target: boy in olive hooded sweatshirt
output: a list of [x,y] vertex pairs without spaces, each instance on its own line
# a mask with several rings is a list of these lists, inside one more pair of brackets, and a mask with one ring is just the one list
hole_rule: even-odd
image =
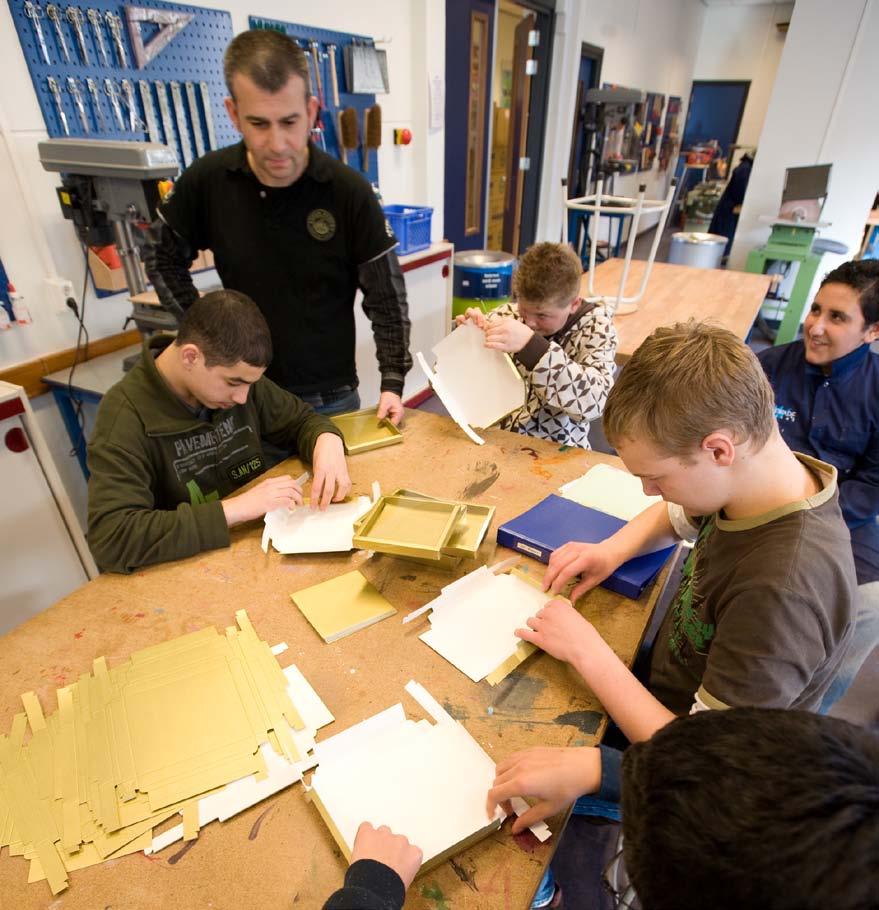
[[289,476],[267,478],[242,495],[223,499],[267,470],[262,439],[313,463],[312,503],[322,508],[345,497],[351,488],[341,435],[330,421],[262,375],[273,355],[268,327],[257,306],[244,294],[223,290],[206,295],[187,309],[176,338],[161,335],[146,342],[141,360],[103,397],[88,450],[89,483],[88,542],[97,564],[104,571],[129,572],[146,565],[188,557],[199,552],[229,545],[229,526],[260,518],[269,510],[303,503],[300,489]]

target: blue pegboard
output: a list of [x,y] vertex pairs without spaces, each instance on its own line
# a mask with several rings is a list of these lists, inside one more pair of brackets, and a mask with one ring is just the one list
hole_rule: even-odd
[[[259,17],[251,16],[248,23],[251,28],[277,30],[297,40],[308,53],[310,73],[314,82],[312,57],[305,44],[312,41],[319,43],[320,76],[323,89],[323,102],[322,119],[325,149],[331,154],[339,158],[339,139],[337,133],[337,112],[350,106],[358,112],[360,150],[348,152],[348,165],[363,173],[374,186],[379,183],[378,158],[376,150],[370,151],[369,171],[363,171],[363,112],[375,104],[375,95],[347,93],[342,49],[355,43],[374,45],[374,39],[368,36],[346,33]],[[337,108],[334,103],[330,73],[331,59],[327,49],[330,44],[337,47],[335,58],[340,104]],[[312,86],[312,93],[318,96],[318,88],[316,84]]]
[[[119,65],[110,31],[103,22],[102,31],[111,66],[103,66],[92,26],[86,19],[83,30],[90,65],[83,64],[73,26],[62,15],[62,24],[71,58],[69,65],[63,57],[53,24],[45,15],[47,3],[43,0],[39,4],[43,15],[40,22],[51,62],[47,65],[43,58],[32,22],[25,13],[25,0],[7,0],[50,137],[63,137],[65,133],[46,79],[52,75],[60,85],[62,102],[72,137],[126,140],[144,140],[148,138],[145,127],[137,132],[119,129],[110,101],[103,89],[103,80],[109,76],[118,87],[124,77],[132,81],[138,117],[145,121],[138,81],[148,80],[161,138],[176,151],[182,167],[181,149],[175,135],[169,143],[162,124],[155,81],[163,82],[173,121],[174,115],[169,82],[207,82],[217,147],[235,143],[240,138],[225,113],[223,101],[227,93],[222,75],[222,55],[233,35],[230,12],[151,0],[142,4],[148,8],[193,13],[193,18],[143,70],[136,68],[125,19],[125,5],[104,0],[83,0],[80,10],[97,9],[102,15],[110,10],[122,20],[122,41],[129,65],[126,69]],[[72,97],[67,90],[67,76],[76,78],[83,96],[90,133],[85,132]],[[200,130],[208,147],[201,96],[197,93],[200,123],[192,123],[184,89],[184,110],[194,156],[196,152],[193,127]],[[88,76],[97,81],[104,128],[96,114],[86,84]],[[140,28],[145,41],[150,39],[149,26]],[[64,13],[71,3],[58,3]]]

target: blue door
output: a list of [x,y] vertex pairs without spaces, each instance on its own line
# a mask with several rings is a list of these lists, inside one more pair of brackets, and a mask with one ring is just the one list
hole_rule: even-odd
[[751,82],[703,82],[693,82],[684,131],[682,149],[714,139],[718,140],[721,147],[721,157],[726,156],[731,145],[736,143],[743,113]]
[[495,15],[494,0],[446,0],[446,53],[445,72],[446,94],[445,133],[444,232],[457,250],[482,249],[486,246],[486,204],[488,181],[493,32]]

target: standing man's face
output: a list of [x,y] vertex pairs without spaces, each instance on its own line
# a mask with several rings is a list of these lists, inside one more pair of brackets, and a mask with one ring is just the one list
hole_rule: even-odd
[[318,113],[318,100],[313,97],[307,97],[304,80],[298,75],[293,75],[279,91],[271,93],[260,88],[246,75],[237,72],[232,78],[233,97],[226,98],[225,105],[232,122],[241,134],[247,149],[248,163],[259,181],[266,186],[275,187],[289,186],[301,176],[308,163],[308,139]]

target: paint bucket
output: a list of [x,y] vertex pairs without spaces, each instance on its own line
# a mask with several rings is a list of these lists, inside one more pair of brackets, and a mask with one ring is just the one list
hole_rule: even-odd
[[667,263],[678,264],[698,268],[719,268],[727,241],[725,236],[715,234],[689,231],[674,233],[671,238],[671,243]]
[[476,251],[462,251],[454,255],[453,302],[453,317],[464,313],[468,308],[478,307],[487,312],[510,300],[512,277],[516,259],[512,254],[497,251],[480,250]]

